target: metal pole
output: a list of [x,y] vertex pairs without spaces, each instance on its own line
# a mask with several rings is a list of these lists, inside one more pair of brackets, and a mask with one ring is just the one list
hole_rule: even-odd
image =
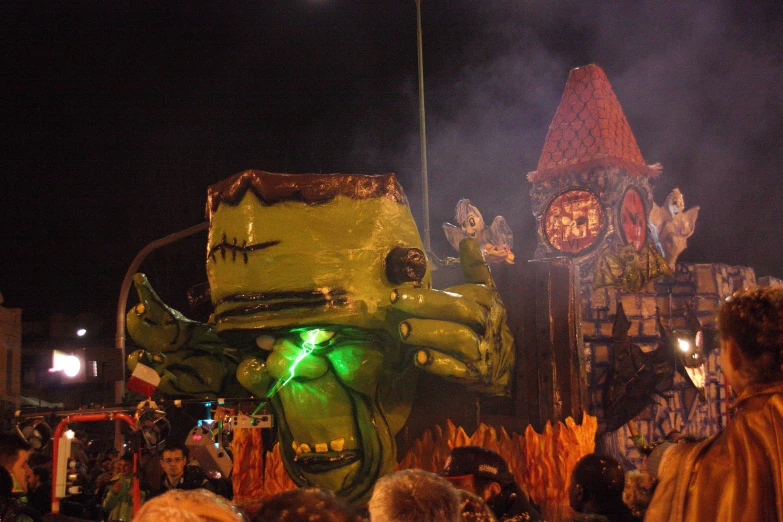
[[420,5],[420,0],[416,0],[417,18],[417,38],[418,60],[419,97],[420,113],[420,138],[421,160],[422,199],[423,209],[424,241],[425,251],[429,254],[431,250],[429,210],[428,180],[427,167],[426,144],[425,116],[424,95],[423,70],[422,37]]
[[209,222],[204,222],[199,224],[156,240],[145,246],[136,256],[127,271],[121,287],[117,311],[116,322],[117,326],[116,335],[116,348],[121,351],[121,363],[122,367],[121,380],[115,383],[115,403],[120,404],[124,395],[126,366],[125,345],[125,318],[127,301],[133,276],[145,258],[154,250],[209,228]]

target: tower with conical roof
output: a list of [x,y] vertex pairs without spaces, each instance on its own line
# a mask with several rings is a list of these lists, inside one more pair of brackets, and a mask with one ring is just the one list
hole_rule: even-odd
[[648,238],[647,218],[653,203],[650,180],[660,174],[661,166],[646,164],[618,100],[603,70],[594,64],[571,70],[559,105],[548,131],[536,171],[530,172],[532,210],[537,222],[538,242],[535,258],[569,256],[579,266],[583,285],[594,286],[614,286],[633,292],[638,291],[652,280],[667,272],[662,258]]

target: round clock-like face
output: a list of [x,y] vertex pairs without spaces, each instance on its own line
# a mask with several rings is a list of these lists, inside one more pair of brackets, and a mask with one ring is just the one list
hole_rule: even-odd
[[574,255],[578,255],[583,253],[596,243],[604,230],[604,213],[600,202],[596,196],[587,190],[575,189],[563,193],[556,197],[550,202],[545,211],[543,224],[545,237],[551,246],[559,252]]
[[621,204],[619,208],[619,220],[622,237],[626,244],[631,244],[637,252],[643,247],[646,239],[647,225],[646,211],[644,201],[636,188],[631,187],[625,193]]

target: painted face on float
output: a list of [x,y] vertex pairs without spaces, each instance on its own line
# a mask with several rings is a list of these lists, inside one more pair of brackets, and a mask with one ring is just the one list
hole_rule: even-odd
[[258,397],[268,397],[275,411],[284,465],[297,484],[317,484],[351,500],[365,498],[377,478],[395,466],[394,436],[404,423],[407,409],[390,390],[400,386],[410,394],[415,386],[412,372],[395,372],[402,354],[387,351],[394,345],[385,328],[392,291],[399,287],[431,286],[420,238],[403,194],[393,177],[337,176],[312,178],[254,173],[228,187],[220,186],[209,191],[211,215],[207,266],[217,333],[226,339],[250,339],[255,345],[254,355],[243,361],[236,374],[240,383]]
[[464,219],[458,221],[462,231],[467,236],[473,238],[477,238],[480,233],[486,228],[483,218],[479,210],[468,202],[462,210],[464,213]]
[[331,490],[355,504],[367,501],[377,478],[394,470],[396,459],[394,437],[408,419],[420,370],[487,394],[505,394],[514,364],[513,338],[507,326],[505,310],[477,241],[465,238],[460,244],[460,262],[466,283],[441,291],[431,289],[431,278],[420,239],[404,195],[394,176],[324,175],[293,175],[246,171],[215,185],[209,189],[208,210],[210,225],[206,264],[214,312],[208,324],[192,322],[162,302],[142,273],[133,278],[141,302],[127,313],[127,327],[136,344],[144,348],[127,357],[130,370],[143,361],[162,377],[157,389],[165,394],[236,398],[235,386],[240,386],[271,406],[276,419],[282,459],[288,473],[298,485],[314,485]]
[[665,204],[669,211],[671,216],[675,216],[684,211],[685,204],[684,203],[684,197],[679,189],[675,188],[666,198]]

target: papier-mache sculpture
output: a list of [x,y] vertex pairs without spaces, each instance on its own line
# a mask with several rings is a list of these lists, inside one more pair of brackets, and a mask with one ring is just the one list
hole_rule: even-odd
[[693,234],[700,207],[696,206],[686,211],[683,196],[680,189],[676,188],[667,196],[663,208],[654,203],[650,214],[648,227],[651,233],[651,237],[673,272],[676,268],[676,262],[678,257],[687,246],[687,239]]
[[441,291],[432,289],[430,270],[406,197],[394,175],[295,175],[246,170],[209,188],[207,211],[210,223],[207,251],[207,273],[214,312],[208,324],[194,322],[164,304],[141,273],[135,281],[141,302],[127,313],[128,332],[143,350],[129,356],[129,368],[142,361],[155,368],[162,377],[159,390],[170,395],[207,397],[226,396],[242,388],[267,403],[273,410],[285,469],[297,485],[314,485],[329,489],[354,503],[366,502],[378,477],[394,470],[396,462],[395,436],[407,421],[420,372],[428,372],[486,394],[505,395],[514,361],[513,340],[506,323],[506,312],[476,240],[468,237],[459,243],[464,284]]
[[460,250],[460,242],[466,238],[475,238],[487,262],[494,263],[504,262],[513,263],[514,255],[511,250],[513,246],[513,234],[503,216],[496,216],[488,229],[478,208],[471,204],[469,199],[460,199],[455,208],[455,219],[457,226],[450,223],[443,223],[443,230],[450,244],[458,251]]

